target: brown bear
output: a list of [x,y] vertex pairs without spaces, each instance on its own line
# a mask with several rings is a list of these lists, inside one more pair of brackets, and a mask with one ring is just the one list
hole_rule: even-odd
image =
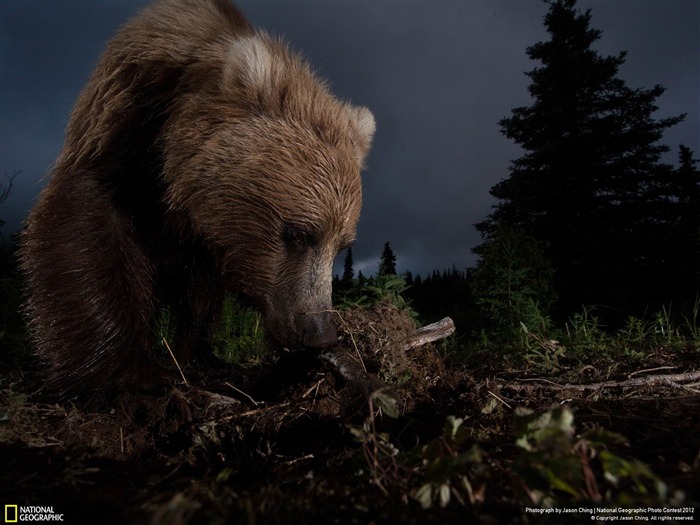
[[175,344],[177,357],[182,361],[205,349],[226,291],[241,294],[262,312],[267,335],[278,348],[322,348],[335,344],[337,336],[330,316],[332,264],[336,254],[353,240],[361,205],[361,170],[376,126],[368,109],[337,100],[306,63],[282,42],[254,29],[228,0],[160,0],[124,25],[110,42],[78,100],[68,124],[65,142],[48,182],[28,219],[21,256],[28,287],[27,311],[38,354],[50,367],[50,384],[68,396],[97,389],[127,386],[154,380],[154,324],[164,306],[170,310],[176,329]]

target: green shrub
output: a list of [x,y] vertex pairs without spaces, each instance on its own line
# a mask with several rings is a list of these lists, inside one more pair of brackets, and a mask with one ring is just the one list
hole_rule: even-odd
[[505,228],[500,231],[480,253],[481,257],[472,280],[472,294],[479,309],[483,328],[482,337],[496,344],[501,348],[522,347],[527,343],[527,333],[545,333],[550,327],[549,310],[556,298],[552,285],[553,271],[551,265],[543,256],[536,241],[522,232]]
[[410,300],[406,299],[403,294],[409,287],[404,278],[400,276],[391,274],[392,275],[379,275],[371,278],[353,279],[350,287],[335,291],[335,304],[340,308],[365,308],[383,301],[388,301],[399,309],[407,312],[415,321],[419,315],[411,307]]

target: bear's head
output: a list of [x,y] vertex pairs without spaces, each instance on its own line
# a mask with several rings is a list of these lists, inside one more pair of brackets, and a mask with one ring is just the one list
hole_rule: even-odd
[[309,66],[282,43],[260,32],[228,42],[226,55],[214,68],[198,71],[195,67],[184,81],[194,86],[183,95],[167,124],[162,144],[169,205],[187,213],[195,229],[220,257],[221,271],[233,290],[243,294],[262,311],[268,336],[278,346],[293,349],[303,347],[320,348],[335,344],[337,337],[331,315],[332,265],[337,253],[353,241],[361,207],[361,170],[375,130],[374,116],[365,108],[352,106],[333,97],[324,83],[315,76]]

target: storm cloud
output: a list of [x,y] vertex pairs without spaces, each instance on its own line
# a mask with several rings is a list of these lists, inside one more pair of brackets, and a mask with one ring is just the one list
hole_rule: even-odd
[[[475,260],[470,250],[481,240],[472,225],[486,216],[493,202],[487,191],[508,174],[508,164],[521,152],[500,133],[498,123],[512,108],[529,104],[526,73],[536,65],[526,58],[525,47],[547,38],[542,22],[548,6],[540,0],[509,1],[243,2],[237,3],[255,26],[284,37],[311,62],[339,96],[371,108],[377,120],[377,135],[364,177],[364,207],[354,251],[355,270],[374,273],[383,244],[389,240],[398,258],[397,269],[425,275],[434,269],[471,266]],[[18,230],[60,149],[71,108],[106,42],[119,26],[147,3],[142,1],[22,1],[0,2],[0,174],[22,171],[0,217],[8,221],[3,234]],[[673,163],[680,143],[700,152],[700,2],[662,0],[579,1],[580,9],[593,9],[592,26],[604,32],[596,48],[605,55],[629,51],[620,75],[633,89],[663,84],[668,90],[659,100],[659,117],[688,113],[685,121],[667,132],[663,142],[673,149],[667,160]]]

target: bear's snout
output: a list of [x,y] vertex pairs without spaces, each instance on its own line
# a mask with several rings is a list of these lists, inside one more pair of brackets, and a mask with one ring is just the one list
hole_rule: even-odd
[[308,314],[304,316],[302,338],[302,344],[305,348],[312,349],[320,349],[329,347],[335,345],[338,337],[336,329],[333,323],[329,312],[319,312],[321,313]]

